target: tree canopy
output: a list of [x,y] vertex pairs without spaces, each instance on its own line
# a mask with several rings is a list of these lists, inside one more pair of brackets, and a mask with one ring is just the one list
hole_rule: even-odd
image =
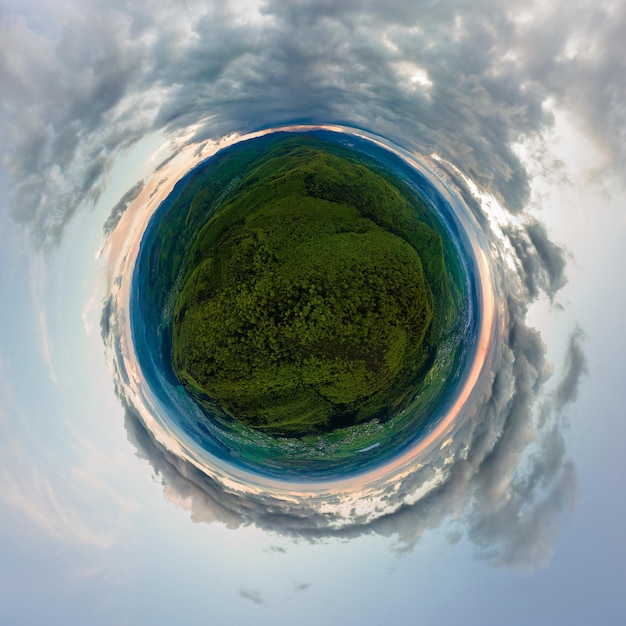
[[[233,418],[275,435],[298,436],[345,426],[380,416],[403,397],[415,380],[424,374],[434,349],[437,310],[435,294],[445,288],[445,273],[440,235],[416,218],[400,192],[374,171],[311,146],[277,150],[238,183],[196,236],[174,312],[172,351],[174,372],[192,395],[208,396]],[[198,190],[197,203],[210,201],[205,188]]]

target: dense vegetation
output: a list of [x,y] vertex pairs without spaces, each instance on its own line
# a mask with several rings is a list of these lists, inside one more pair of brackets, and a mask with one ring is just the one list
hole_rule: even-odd
[[233,418],[276,435],[293,436],[328,430],[387,415],[426,373],[433,358],[448,291],[441,238],[436,231],[418,218],[401,190],[372,169],[335,155],[318,147],[288,140],[280,143],[221,195],[218,204],[209,185],[197,187],[188,209],[188,221],[213,208],[210,219],[199,232],[184,265],[182,287],[176,301],[172,337],[173,370],[190,393],[202,401],[209,397]]

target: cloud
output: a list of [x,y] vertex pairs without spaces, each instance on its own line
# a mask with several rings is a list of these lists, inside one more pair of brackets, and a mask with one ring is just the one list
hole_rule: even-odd
[[[0,125],[3,134],[2,163],[9,180],[8,210],[15,220],[29,227],[35,243],[58,243],[66,224],[81,206],[91,206],[99,196],[114,155],[132,144],[148,130],[149,124],[141,111],[128,109],[141,63],[141,44],[130,34],[126,19],[114,10],[87,3],[79,8],[67,6],[51,19],[47,28],[32,27],[25,17],[16,12],[6,11],[0,24],[0,86],[5,95]],[[43,19],[47,7],[42,7]]]
[[241,588],[239,591],[239,596],[244,599],[248,600],[258,605],[264,605],[264,600],[261,595],[257,590],[246,588]]
[[575,118],[578,126],[592,137],[603,152],[608,169],[618,173],[622,181],[626,166],[626,113],[622,104],[626,95],[626,45],[621,35],[626,27],[626,7],[620,3],[597,3],[586,1],[577,4],[565,13],[559,3],[544,5],[541,17],[527,25],[520,24],[510,45],[529,83],[554,100],[555,105],[571,113]]
[[113,296],[108,296],[105,300],[103,305],[100,319],[101,335],[103,342],[106,344],[108,341],[111,330],[111,327],[110,323],[113,310],[114,302]]
[[[101,192],[114,158],[147,134],[161,128],[175,135],[193,126],[196,139],[295,121],[340,122],[368,129],[424,153],[437,152],[492,193],[511,211],[521,212],[529,196],[528,176],[511,146],[524,137],[534,137],[553,122],[545,103],[551,100],[573,112],[622,173],[626,162],[623,103],[625,94],[623,36],[626,8],[582,2],[575,8],[558,2],[526,19],[527,3],[484,0],[478,3],[451,2],[442,7],[425,0],[399,0],[383,6],[369,0],[342,2],[266,2],[244,7],[240,2],[187,2],[185,12],[170,3],[92,2],[40,9],[36,18],[10,6],[0,24],[0,89],[3,94],[0,155],[7,180],[7,208],[16,221],[28,227],[36,242],[56,245],[77,209],[92,205]],[[428,80],[416,81],[396,68],[415,68]]]
[[[581,331],[575,330],[569,343],[564,371],[553,392],[543,389],[549,379],[544,344],[538,332],[525,323],[529,303],[526,274],[497,266],[499,288],[506,294],[506,328],[494,349],[493,374],[482,389],[479,402],[451,440],[444,454],[434,454],[422,468],[417,467],[381,494],[387,512],[373,516],[353,510],[346,519],[332,510],[332,498],[281,498],[268,492],[242,493],[224,486],[164,447],[148,431],[133,404],[126,399],[123,384],[118,385],[118,394],[126,409],[126,429],[141,458],[147,458],[162,481],[168,499],[189,511],[194,522],[222,523],[231,529],[252,524],[276,534],[313,541],[331,537],[349,538],[372,533],[395,538],[397,553],[412,551],[426,531],[456,519],[467,538],[475,544],[478,555],[493,564],[528,569],[547,564],[561,515],[569,510],[577,498],[575,473],[564,444],[562,414],[574,397],[585,363],[580,347]],[[116,308],[108,308],[106,324],[115,327]],[[439,476],[438,484],[416,499],[414,495]],[[550,294],[554,282],[547,279],[536,282]],[[533,267],[540,267],[544,260],[529,247],[527,255],[535,254]]]
[[570,337],[566,357],[565,370],[558,386],[555,391],[556,402],[560,406],[565,406],[573,402],[577,399],[582,377],[588,374],[588,366],[587,359],[582,347],[582,341],[587,338],[584,332],[580,327],[577,327]]
[[114,533],[100,528],[97,522],[86,518],[85,512],[59,492],[52,481],[36,467],[32,467],[28,470],[9,472],[4,468],[0,468],[0,501],[20,512],[44,533],[67,544],[81,544],[100,549],[112,547],[116,541]]
[[[238,2],[187,1],[184,10],[175,2],[91,2],[39,7],[36,16],[9,2],[0,22],[0,111],[2,210],[27,229],[36,245],[49,249],[63,244],[66,228],[78,211],[92,206],[103,191],[115,157],[158,129],[175,139],[196,142],[288,122],[342,123],[376,132],[409,149],[438,155],[451,164],[447,174],[485,230],[489,224],[458,171],[495,197],[511,214],[524,215],[531,182],[513,146],[524,139],[540,138],[553,122],[550,103],[570,111],[607,157],[608,169],[623,174],[626,167],[625,5],[557,2],[532,7],[522,0],[434,3],[427,0],[399,0],[383,4],[372,0],[264,2],[243,12]],[[563,377],[536,415],[546,379],[545,348],[538,334],[526,325],[527,305],[543,292],[553,299],[565,283],[565,254],[539,222],[530,219],[505,231],[515,254],[517,271],[499,276],[507,316],[505,338],[494,357],[492,376],[483,391],[476,413],[456,434],[448,455],[403,479],[396,490],[384,495],[396,512],[373,521],[360,516],[341,530],[315,504],[299,503],[286,509],[268,497],[245,499],[231,493],[164,448],[149,433],[123,391],[130,378],[121,358],[114,298],[106,299],[101,320],[102,338],[113,347],[117,390],[125,406],[128,437],[162,480],[169,500],[189,510],[194,522],[220,522],[232,528],[253,523],[271,531],[311,539],[373,532],[398,538],[400,551],[411,549],[427,529],[457,518],[483,557],[497,565],[529,566],[544,562],[560,514],[575,500],[575,476],[563,445],[561,412],[575,399],[586,364],[579,330],[572,336]],[[138,181],[112,209],[103,230],[109,234],[142,186]],[[411,505],[406,496],[441,474],[438,486]],[[254,602],[257,592],[243,592]]]
[[536,299],[542,291],[553,300],[557,292],[566,284],[565,271],[566,264],[564,251],[549,239],[545,229],[540,223],[533,221],[524,227],[509,226],[504,231],[515,251],[517,260],[521,267],[521,272],[529,298]]
[[144,187],[143,181],[139,181],[124,194],[117,204],[113,207],[109,216],[105,222],[103,228],[105,238],[114,230],[122,216],[129,206],[137,197]]

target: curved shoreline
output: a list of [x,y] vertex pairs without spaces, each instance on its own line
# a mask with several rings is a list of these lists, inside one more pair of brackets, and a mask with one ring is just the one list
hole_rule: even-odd
[[[357,494],[375,497],[382,489],[423,466],[430,454],[440,446],[470,411],[471,404],[480,393],[480,379],[485,373],[493,337],[498,331],[488,259],[481,251],[477,236],[459,199],[455,199],[425,165],[378,139],[373,140],[359,131],[329,127],[285,127],[277,130],[325,130],[341,133],[349,139],[361,139],[379,146],[402,159],[410,168],[418,168],[419,173],[443,197],[453,213],[451,219],[456,220],[464,245],[469,245],[473,251],[469,279],[475,282],[476,310],[483,313],[475,322],[480,324],[478,343],[480,347],[467,370],[464,384],[457,388],[456,401],[451,402],[428,433],[411,442],[385,462],[379,463],[377,455],[371,468],[344,475],[278,478],[257,468],[251,469],[229,460],[228,455],[217,451],[209,452],[200,446],[179,426],[167,419],[167,409],[163,402],[152,390],[144,373],[138,367],[128,316],[132,287],[128,272],[120,272],[122,282],[118,296],[118,316],[123,328],[117,350],[117,359],[129,374],[125,395],[157,442],[177,457],[189,463],[230,491],[274,497],[281,501],[294,495],[321,498],[333,494],[342,494],[344,499],[350,500]],[[136,238],[131,242],[123,263],[126,268],[132,267],[139,251],[139,242]],[[145,204],[141,220],[144,226],[158,207],[140,197],[137,202]],[[367,455],[367,448],[358,455],[360,464]],[[152,204],[152,210],[147,210],[146,204]],[[378,452],[379,445],[369,449]],[[164,188],[162,197],[168,194]]]

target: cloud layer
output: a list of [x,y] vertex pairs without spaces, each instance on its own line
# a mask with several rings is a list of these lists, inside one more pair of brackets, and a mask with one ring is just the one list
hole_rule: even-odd
[[236,2],[136,3],[92,1],[78,5],[24,7],[8,3],[0,23],[1,157],[10,213],[17,221],[29,225],[36,241],[54,244],[79,207],[91,205],[101,192],[114,157],[151,131],[162,128],[177,135],[193,126],[196,139],[296,121],[337,122],[365,128],[425,154],[436,151],[514,211],[521,211],[528,195],[528,178],[512,147],[516,142],[539,134],[552,121],[551,106],[571,110],[622,174],[626,163],[624,101],[626,94],[623,37],[626,9],[618,3],[539,4],[534,9],[526,3],[483,0],[474,3],[395,0],[391,5],[362,0],[334,3],[316,0],[292,2]]
[[[158,444],[127,402],[128,436],[163,479],[168,499],[188,508],[195,521],[220,521],[231,527],[253,523],[273,531],[315,538],[329,533],[347,536],[367,532],[397,536],[407,549],[428,529],[455,518],[483,557],[496,564],[530,567],[545,561],[560,515],[575,499],[575,477],[562,439],[565,408],[574,400],[586,367],[580,330],[573,333],[563,372],[553,391],[542,395],[547,379],[543,342],[525,322],[528,305],[544,293],[552,300],[565,283],[565,252],[551,242],[542,224],[524,215],[530,181],[514,147],[525,139],[542,143],[556,110],[567,110],[590,136],[615,172],[623,174],[626,167],[625,7],[619,3],[529,3],[494,1],[434,3],[429,0],[397,0],[383,5],[372,0],[268,2],[123,3],[94,1],[56,6],[5,3],[0,21],[0,110],[2,210],[27,229],[35,243],[48,249],[63,245],[66,227],[79,210],[91,207],[103,191],[114,159],[150,133],[162,131],[182,143],[214,140],[228,134],[294,122],[341,123],[370,130],[421,154],[435,153],[450,164],[446,174],[483,225],[496,267],[506,255],[504,241],[511,247],[513,263],[497,276],[506,308],[506,330],[478,411],[457,434],[451,453],[409,477],[387,498],[395,513],[375,519],[355,517],[351,526],[335,530],[327,518],[308,509],[281,509],[278,503],[237,498]],[[467,180],[494,198],[517,218],[500,231],[491,228]],[[110,235],[143,187],[141,183],[121,194],[104,229]],[[115,348],[114,301],[107,301],[102,320],[102,336]],[[412,505],[406,497],[440,472],[446,479]],[[120,386],[128,374],[118,369]]]
[[[126,408],[126,426],[129,439],[162,479],[167,499],[189,510],[194,522],[220,522],[231,528],[253,524],[272,532],[312,540],[333,536],[348,538],[371,532],[396,538],[399,553],[412,549],[426,531],[452,521],[477,546],[477,554],[495,565],[511,566],[526,570],[548,563],[561,515],[575,504],[577,489],[576,474],[567,454],[562,431],[567,407],[576,399],[579,383],[587,368],[579,329],[571,335],[563,371],[552,393],[541,394],[546,380],[545,348],[539,334],[525,325],[526,303],[509,291],[516,286],[521,297],[527,298],[526,289],[516,276],[508,275],[504,284],[509,293],[509,314],[503,342],[499,343],[493,362],[493,375],[482,389],[479,402],[444,451],[432,454],[426,463],[384,487],[376,496],[384,503],[384,512],[360,511],[355,505],[347,515],[340,513],[341,495],[301,498],[291,493],[286,499],[269,492],[243,493],[219,483],[157,441],[119,385],[119,395]],[[362,497],[368,499],[372,494],[365,489]]]

